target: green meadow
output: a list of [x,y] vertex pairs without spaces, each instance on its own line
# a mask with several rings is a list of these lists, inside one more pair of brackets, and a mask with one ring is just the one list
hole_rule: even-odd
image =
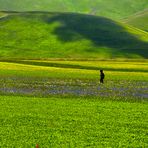
[[2,14],[4,13],[0,12],[0,17],[4,15]]
[[125,21],[125,23],[140,29],[148,32],[148,24],[147,26],[148,22],[148,10],[144,10],[146,11],[143,11],[139,13],[137,13],[123,20],[124,23]]
[[[108,1],[100,0],[80,0],[44,0],[40,1],[32,0],[26,0],[22,1],[16,0],[0,0],[0,147],[33,148],[37,147],[42,148],[116,148],[124,147],[131,148],[144,148],[148,147],[148,66],[148,46],[147,17],[147,10],[148,5],[147,0],[121,0],[123,1],[113,0]],[[100,83],[100,69],[104,70],[105,75],[104,84]]]
[[36,59],[59,58],[88,58],[111,59],[116,59],[120,58],[131,59],[144,59],[148,58],[148,33],[144,31],[110,19],[103,17],[73,13],[34,12],[6,12],[6,16],[0,19],[0,36],[2,36],[0,43],[0,55],[1,59],[13,58],[22,59]]
[[13,0],[13,4],[11,0],[0,0],[0,10],[13,11],[45,11],[58,12],[56,11],[63,12],[72,12],[79,13],[90,14],[108,17],[114,19],[121,19],[140,11],[144,10],[144,9],[148,8],[148,5],[147,0],[141,0],[143,1],[137,0],[123,0],[119,2],[118,0],[112,0],[108,1],[102,0],[92,0],[94,1],[88,0],[80,0],[82,1],[76,0],[44,0],[40,1],[34,0],[22,0],[24,1],[17,0]]
[[[134,60],[107,60],[109,61],[92,60],[82,61],[82,59],[78,61],[74,60],[69,61],[65,59],[55,60],[7,60],[0,62],[0,121],[0,147],[35,147],[37,143],[41,147],[50,147],[54,148],[61,147],[135,147],[147,147],[148,143],[147,136],[148,120],[147,100],[148,96],[147,92],[148,84],[148,64],[147,60],[142,60],[138,61]],[[99,84],[99,69],[104,69],[105,75],[105,84]]]
[[58,60],[49,61],[47,60],[7,60],[3,61],[3,59],[0,63],[0,71],[1,77],[6,76],[10,76],[26,77],[55,78],[67,78],[94,79],[99,79],[99,71],[100,69],[104,69],[107,75],[106,79],[121,80],[130,80],[128,79],[135,80],[148,80],[147,71],[148,73],[148,61],[146,60],[142,61],[128,61],[120,60],[122,61],[117,60],[101,61],[75,61],[77,60],[71,61],[65,61],[61,59],[60,61]]
[[19,148],[27,147],[34,148],[37,144],[41,147],[63,148],[88,147],[135,147],[135,148],[148,146],[147,134],[148,130],[148,109],[147,111],[148,105],[147,103],[141,103],[112,101],[112,97],[110,101],[101,100],[102,98],[70,98],[58,98],[54,97],[48,98],[20,97],[16,97],[0,96],[0,116],[1,120],[0,133],[0,140],[1,138],[0,147],[21,147]]

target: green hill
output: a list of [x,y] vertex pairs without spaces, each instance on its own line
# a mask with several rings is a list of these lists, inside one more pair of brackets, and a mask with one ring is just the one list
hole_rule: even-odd
[[106,18],[102,17],[73,13],[57,13],[35,12],[16,13],[8,12],[7,16],[0,18],[0,57],[3,58],[39,58],[94,58],[92,57],[99,58],[148,58],[148,33],[135,28],[130,27]]
[[122,21],[124,22],[138,28],[144,30],[148,32],[148,10],[146,10],[139,13],[135,13],[137,14],[131,16],[124,20]]
[[15,11],[43,11],[58,12],[73,12],[97,15],[103,16],[116,19],[121,19],[128,16],[140,11],[144,10],[144,9],[148,8],[148,4],[147,0],[119,0],[121,1],[117,0],[22,0],[0,0],[0,10]]
[[0,12],[0,17],[4,16],[4,13]]

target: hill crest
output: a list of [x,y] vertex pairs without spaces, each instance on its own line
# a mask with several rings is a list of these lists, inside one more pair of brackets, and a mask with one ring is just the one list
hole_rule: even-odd
[[132,27],[123,24],[104,17],[100,17],[96,16],[73,13],[47,13],[39,12],[11,13],[7,12],[8,16],[0,19],[0,36],[2,36],[0,43],[0,57],[3,58],[9,57],[20,58],[59,58],[148,58],[148,33]]
[[56,11],[63,12],[75,12],[79,13],[90,14],[108,17],[114,19],[121,19],[129,16],[137,12],[142,11],[147,8],[148,8],[148,5],[147,0],[141,0],[143,1],[135,0],[121,0],[123,1],[115,0],[111,0],[107,1],[103,0],[78,0],[43,0],[39,1],[35,0],[13,0],[13,3],[12,0],[0,0],[0,10],[13,11],[39,11],[58,12]]

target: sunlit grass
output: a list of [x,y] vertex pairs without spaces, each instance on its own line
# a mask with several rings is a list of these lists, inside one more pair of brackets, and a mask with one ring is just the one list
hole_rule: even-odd
[[4,15],[1,11],[0,13],[0,17]]
[[81,98],[69,98],[63,99],[53,97],[49,98],[17,97],[7,96],[0,96],[0,136],[1,140],[0,145],[2,147],[30,147],[34,148],[37,143],[41,147],[60,147],[64,148],[73,147],[71,148],[80,147],[78,148],[85,147],[148,147],[147,133],[148,125],[147,126],[148,118],[148,103],[136,103],[124,102],[110,101],[100,100],[100,98],[93,98],[89,99]]
[[[34,148],[38,143],[40,147],[60,147],[64,148],[71,147],[124,147],[148,147],[147,134],[148,106],[146,96],[147,98],[148,66],[147,61],[81,61],[67,61],[27,60],[23,61],[13,60],[12,61],[0,62],[0,128],[0,147],[30,147]],[[100,74],[99,69],[104,69],[105,75],[105,82],[103,86],[99,82]]]
[[[47,62],[46,60],[46,64],[51,63],[56,63],[60,64],[62,64],[57,67],[50,67],[50,65],[40,66],[40,64],[44,64],[45,63],[41,61],[35,65],[28,65],[31,63],[26,64],[10,63],[4,62],[0,62],[0,75],[7,76],[11,76],[15,75],[20,76],[37,77],[42,77],[63,78],[84,78],[99,79],[99,69],[104,69],[106,76],[106,80],[115,79],[123,79],[128,80],[126,79],[137,80],[148,80],[148,76],[147,73],[148,69],[148,65],[147,62],[123,62],[95,61],[86,62],[74,61],[53,61]],[[68,65],[70,67],[64,67],[65,65],[61,65],[64,64]],[[71,66],[75,65],[75,68],[71,67]],[[93,69],[88,69],[90,68],[95,68]],[[82,68],[79,66],[83,66]]]
[[130,24],[130,25],[140,29],[144,30],[148,32],[148,24],[147,26],[148,20],[148,10],[146,10],[139,13],[136,13],[136,14],[126,18],[126,19],[123,20],[123,22],[127,23],[125,24]]
[[[137,70],[142,71],[148,71],[148,62],[129,62],[119,61],[121,62],[117,61],[44,61],[34,60],[31,62],[37,62],[36,65],[40,65],[40,62],[42,62],[46,64],[47,63],[56,63],[63,64],[63,68],[64,66],[64,64],[70,65],[74,65],[79,68],[79,66],[86,66],[86,69],[89,69],[89,67],[93,67],[97,69],[98,68],[107,70],[111,70],[112,72],[112,70],[123,71],[133,71],[131,70],[139,71]],[[27,60],[26,63],[27,65]],[[29,63],[29,60],[28,61]],[[62,68],[62,65],[61,66]],[[85,67],[84,68],[85,70]]]
[[136,36],[138,36],[136,37],[143,41],[148,42],[148,32],[146,32],[142,30],[129,25],[124,25],[125,29],[129,32],[135,35]]

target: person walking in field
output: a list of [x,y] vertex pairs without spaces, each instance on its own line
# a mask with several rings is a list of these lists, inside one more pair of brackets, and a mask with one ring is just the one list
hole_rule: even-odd
[[105,75],[105,73],[104,75],[103,70],[100,70],[100,83],[104,83],[104,80],[103,82]]

